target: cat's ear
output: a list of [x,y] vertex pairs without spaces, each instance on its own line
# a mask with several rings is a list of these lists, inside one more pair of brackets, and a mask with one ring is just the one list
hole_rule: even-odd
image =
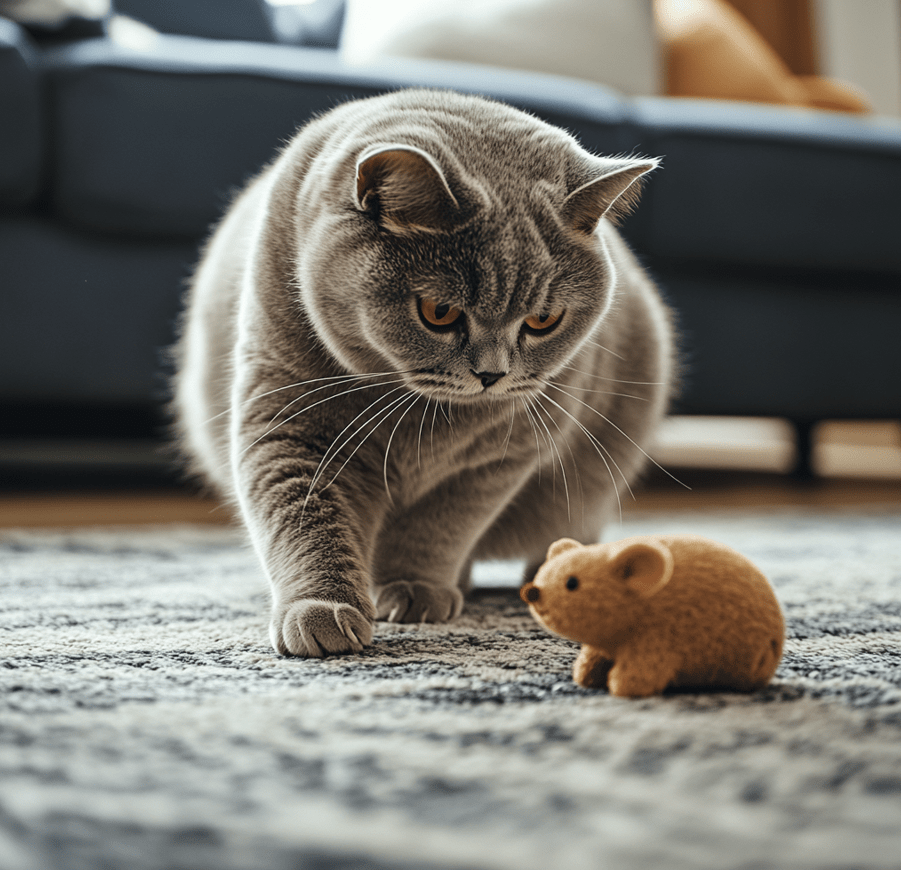
[[600,159],[593,161],[593,177],[575,187],[565,199],[563,207],[563,218],[574,230],[589,235],[593,233],[602,217],[606,217],[615,223],[627,215],[637,204],[640,194],[640,181],[645,174],[657,168],[661,161],[655,158],[627,159],[606,158]]
[[460,208],[437,162],[425,152],[412,146],[388,143],[368,149],[360,155],[356,168],[356,200],[358,208],[375,218],[390,230],[402,234],[413,232],[436,232],[448,229],[459,220]]

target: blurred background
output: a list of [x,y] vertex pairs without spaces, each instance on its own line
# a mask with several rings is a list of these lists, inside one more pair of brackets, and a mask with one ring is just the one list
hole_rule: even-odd
[[901,0],[457,0],[452,3],[386,0],[0,0],[0,481],[4,493],[124,489],[182,491],[187,487],[166,447],[169,358],[183,290],[204,237],[233,194],[301,123],[342,100],[406,86],[446,87],[499,97],[571,130],[591,151],[663,155],[665,161],[624,233],[677,312],[684,345],[682,394],[653,454],[662,465],[687,474],[745,473],[799,480],[901,481],[901,37]]

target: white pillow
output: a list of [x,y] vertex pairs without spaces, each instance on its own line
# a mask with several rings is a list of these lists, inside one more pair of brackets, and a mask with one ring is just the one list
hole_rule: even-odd
[[75,16],[90,19],[100,19],[109,13],[111,8],[111,0],[4,0],[0,0],[0,14],[25,24],[54,27],[64,24],[68,18]]
[[661,60],[654,29],[652,0],[447,0],[348,0],[340,51],[346,62],[359,65],[398,56],[473,62],[564,75],[608,85],[628,95],[653,95],[661,92]]

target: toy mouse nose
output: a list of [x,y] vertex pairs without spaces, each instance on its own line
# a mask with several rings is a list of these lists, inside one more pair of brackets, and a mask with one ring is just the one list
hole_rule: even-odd
[[540,597],[540,593],[539,589],[530,583],[521,588],[520,595],[523,601],[527,603],[535,603]]

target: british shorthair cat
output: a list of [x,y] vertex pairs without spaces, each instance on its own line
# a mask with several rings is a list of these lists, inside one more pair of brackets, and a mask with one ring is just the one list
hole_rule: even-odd
[[209,241],[193,281],[180,342],[175,402],[183,444],[198,471],[235,503],[272,588],[271,642],[279,653],[313,657],[360,650],[371,641],[374,619],[409,622],[450,620],[460,612],[472,562],[482,558],[525,558],[533,574],[552,541],[564,537],[592,543],[646,461],[644,448],[666,410],[675,366],[670,316],[654,288],[614,228],[613,220],[635,203],[641,177],[658,165],[655,159],[594,157],[565,132],[505,104],[449,92],[412,90],[346,103],[308,124],[239,196]]

